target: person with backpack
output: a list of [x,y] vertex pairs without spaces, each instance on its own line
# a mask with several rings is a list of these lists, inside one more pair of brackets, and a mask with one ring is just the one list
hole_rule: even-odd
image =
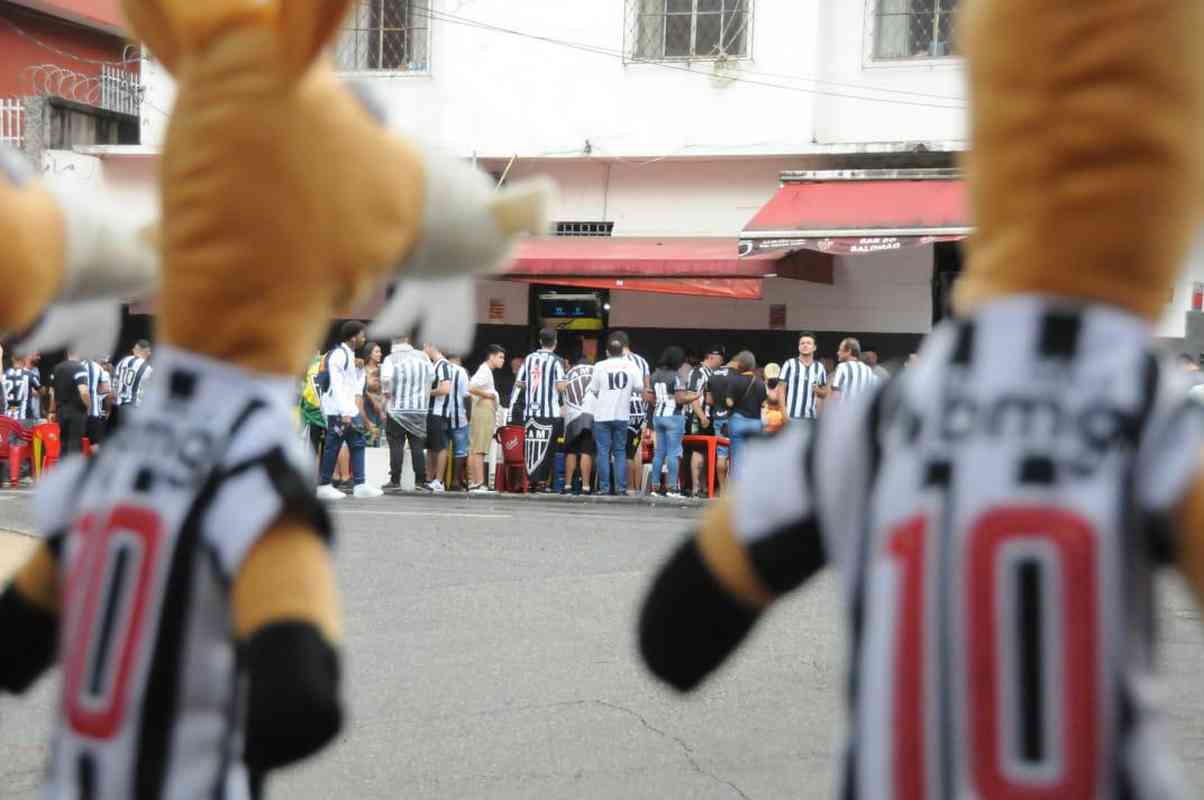
[[357,321],[347,321],[341,328],[341,344],[327,355],[325,360],[328,389],[322,396],[322,411],[328,421],[317,496],[321,499],[334,500],[347,496],[331,484],[340,448],[345,443],[349,450],[354,483],[353,495],[359,498],[381,497],[381,489],[365,484],[365,442],[359,408],[355,399],[362,391],[355,353],[366,343],[365,326]]

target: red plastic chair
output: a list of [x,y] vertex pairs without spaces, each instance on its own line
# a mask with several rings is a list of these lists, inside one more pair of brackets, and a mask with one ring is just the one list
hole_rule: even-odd
[[17,421],[8,417],[0,417],[0,459],[8,462],[8,476],[11,486],[19,485],[21,465],[27,462],[30,466],[31,475],[34,471],[33,445],[32,447],[33,435],[32,430],[25,428]]
[[33,429],[34,459],[35,475],[39,480],[42,473],[57,464],[61,456],[61,430],[58,424],[48,422],[37,425]]
[[[507,425],[498,429],[495,436],[500,446],[503,458],[496,468],[495,479],[495,490],[499,492],[514,492],[525,493],[528,488],[528,479],[525,458],[525,428],[519,425]],[[515,479],[511,481],[511,475],[518,475]]]

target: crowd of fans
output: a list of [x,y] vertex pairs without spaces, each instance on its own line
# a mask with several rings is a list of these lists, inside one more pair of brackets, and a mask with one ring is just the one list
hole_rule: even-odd
[[71,352],[49,372],[49,380],[44,380],[41,354],[16,352],[6,355],[0,346],[0,398],[3,402],[2,415],[29,430],[47,422],[56,422],[59,429],[58,439],[63,455],[98,448],[118,424],[123,411],[142,402],[144,389],[153,372],[150,343],[140,339],[129,353],[115,363],[84,358]]
[[[722,491],[731,471],[738,470],[747,440],[793,425],[813,425],[827,406],[865,391],[891,375],[873,351],[852,338],[843,339],[833,360],[819,355],[816,336],[805,331],[797,337],[797,353],[783,362],[760,365],[749,350],[730,353],[720,344],[698,355],[670,345],[652,363],[632,350],[628,336],[618,330],[607,335],[597,362],[580,355],[573,364],[557,353],[556,331],[542,330],[540,348],[523,357],[491,344],[470,377],[459,355],[445,354],[433,343],[417,348],[405,337],[392,342],[387,355],[380,343],[367,341],[363,324],[354,321],[343,324],[339,346],[315,357],[299,389],[299,424],[319,461],[318,495],[326,499],[379,496],[383,490],[400,489],[407,450],[418,490],[492,492],[486,461],[500,426],[522,426],[528,492],[537,493],[709,496],[712,484]],[[128,410],[139,405],[153,374],[150,343],[142,339],[115,364],[80,357],[74,353],[44,373],[39,353],[1,353],[0,390],[6,417],[29,429],[48,421],[58,423],[63,454],[98,448]],[[365,471],[365,448],[389,447],[389,480],[381,488],[368,483]],[[1204,377],[1195,358],[1179,356],[1194,393],[1204,400]],[[706,437],[715,437],[715,463],[708,462]]]
[[[416,347],[403,337],[387,346],[367,341],[363,324],[352,321],[341,326],[339,345],[315,356],[299,391],[299,425],[318,459],[318,495],[326,499],[379,496],[383,490],[399,489],[407,450],[418,490],[492,492],[486,461],[499,426],[522,426],[528,491],[585,494],[707,494],[711,483],[700,437],[719,436],[715,469],[720,490],[749,437],[776,430],[788,422],[811,423],[822,413],[823,405],[862,391],[887,375],[872,350],[863,351],[855,338],[842,341],[836,362],[818,357],[814,335],[801,334],[797,357],[761,368],[749,350],[729,355],[723,345],[698,355],[670,346],[652,363],[631,349],[629,338],[622,331],[608,334],[596,363],[581,355],[572,365],[557,353],[556,331],[541,331],[541,348],[525,356],[491,345],[470,377],[459,355],[442,353],[434,343]],[[142,340],[114,364],[72,354],[45,373],[38,353],[10,353],[1,372],[5,415],[28,429],[50,420],[58,424],[63,454],[100,447],[123,413],[140,404],[153,374],[150,343]],[[389,481],[380,487],[367,483],[365,448],[389,447]],[[644,487],[645,466],[654,478]]]
[[[722,345],[698,356],[670,346],[652,363],[633,351],[625,333],[612,331],[602,342],[605,352],[594,362],[582,355],[573,364],[557,353],[557,333],[550,329],[540,332],[540,348],[524,356],[508,354],[502,346],[490,345],[471,377],[459,357],[428,343],[420,349],[404,337],[393,342],[387,356],[380,345],[366,341],[362,324],[350,321],[342,327],[339,346],[315,357],[301,389],[300,417],[321,467],[317,492],[324,499],[377,496],[380,490],[368,484],[364,471],[364,448],[388,444],[389,480],[382,489],[400,489],[407,451],[418,491],[492,492],[485,462],[499,426],[521,426],[527,489],[531,493],[709,495],[712,482],[722,489],[732,464],[737,470],[746,441],[789,424],[813,424],[826,406],[865,391],[889,375],[872,350],[863,350],[856,339],[843,340],[834,361],[819,358],[813,333],[799,335],[797,356],[761,367],[747,349],[730,355]],[[716,463],[707,461],[705,437],[716,437]]]

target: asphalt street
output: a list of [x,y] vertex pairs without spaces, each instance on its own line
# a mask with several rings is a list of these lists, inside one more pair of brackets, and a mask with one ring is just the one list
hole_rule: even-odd
[[[834,577],[827,573],[770,614],[737,657],[700,691],[685,699],[651,681],[635,655],[634,618],[650,574],[691,523],[699,507],[408,496],[337,503],[338,561],[347,615],[349,724],[337,743],[306,765],[274,776],[268,796],[301,800],[343,798],[831,798],[844,683],[842,619]],[[1199,678],[1204,658],[1204,629],[1194,605],[1176,583],[1168,582],[1162,607],[1162,655],[1173,741],[1195,786],[1204,788],[1204,691]],[[48,676],[27,698],[0,697],[0,798],[34,798],[44,761],[56,676]],[[0,492],[0,528],[29,528],[29,495]]]

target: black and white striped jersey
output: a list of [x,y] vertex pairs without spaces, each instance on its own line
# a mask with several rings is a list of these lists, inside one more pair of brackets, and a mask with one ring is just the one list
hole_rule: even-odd
[[463,367],[444,360],[441,364],[446,368],[447,378],[436,377],[436,383],[442,380],[449,380],[449,392],[446,396],[435,398],[435,409],[433,413],[448,420],[451,428],[455,429],[465,427],[468,423],[467,404],[469,376]]
[[111,392],[111,383],[109,375],[97,362],[84,359],[81,363],[87,378],[87,387],[90,397],[88,412],[89,417],[101,417],[105,415],[104,400]]
[[153,368],[148,360],[134,355],[128,355],[117,363],[114,369],[115,373],[114,378],[115,384],[113,388],[114,405],[121,406],[130,405],[137,406],[141,404],[145,383],[150,378]]
[[[632,396],[629,423],[629,430],[638,431],[645,421],[648,411],[648,406],[640,392]],[[649,386],[651,372],[648,360],[633,352],[629,352],[624,355],[625,359],[637,365],[643,378],[643,386]]]
[[40,401],[38,393],[42,387],[38,371],[14,367],[5,371],[4,375],[7,391],[5,399],[5,409],[8,416],[21,420],[36,419],[40,416]]
[[[713,412],[710,404],[706,402],[705,394],[707,390],[707,384],[712,373],[711,369],[704,365],[699,365],[691,370],[687,385],[687,389],[692,392],[698,393],[702,398],[702,403],[703,409],[709,418]],[[689,415],[694,416],[693,403],[689,409]]]
[[434,377],[433,382],[435,387],[444,382],[449,382],[449,394],[432,398],[431,405],[431,415],[449,418],[454,410],[454,403],[450,384],[453,378],[452,364],[445,358],[440,358],[434,365]]
[[785,388],[785,409],[790,419],[817,419],[817,397],[815,387],[827,384],[827,372],[823,364],[817,360],[805,365],[797,358],[790,358],[783,366],[780,377],[781,383]]
[[685,406],[678,404],[675,397],[676,392],[685,390],[686,386],[679,373],[673,370],[659,369],[651,377],[651,387],[656,398],[652,411],[654,417],[677,416],[684,414]]
[[36,501],[39,528],[60,543],[61,624],[58,655],[62,669],[45,793],[46,798],[224,797],[248,800],[250,784],[243,761],[246,727],[243,670],[232,633],[230,588],[251,548],[286,509],[329,538],[331,522],[311,491],[312,461],[296,436],[292,419],[295,387],[293,379],[263,375],[163,346],[157,353],[160,377],[148,388],[143,406],[91,459],[68,458],[40,486]]
[[941,325],[927,340],[918,366],[823,415],[815,432],[792,428],[776,439],[750,448],[745,475],[734,491],[733,524],[755,560],[777,554],[762,572],[777,579],[802,562],[826,561],[841,573],[851,629],[850,728],[843,771],[845,798],[1178,798],[1190,795],[1177,782],[1173,747],[1163,741],[1154,692],[1154,572],[1174,558],[1177,534],[1171,513],[1201,469],[1204,411],[1185,397],[1179,374],[1157,357],[1147,322],[1104,306],[1080,308],[1024,296],[998,301],[968,320]]
[[424,353],[405,344],[394,351],[382,362],[381,369],[382,391],[391,397],[388,410],[395,413],[429,413],[435,373],[433,365]]
[[857,396],[878,385],[880,381],[869,366],[859,361],[844,361],[837,365],[833,374],[832,389],[839,392],[841,399],[848,399]]
[[560,417],[561,409],[560,393],[556,390],[556,383],[565,381],[565,373],[562,360],[552,351],[542,349],[526,356],[516,381],[524,385],[526,419]]

